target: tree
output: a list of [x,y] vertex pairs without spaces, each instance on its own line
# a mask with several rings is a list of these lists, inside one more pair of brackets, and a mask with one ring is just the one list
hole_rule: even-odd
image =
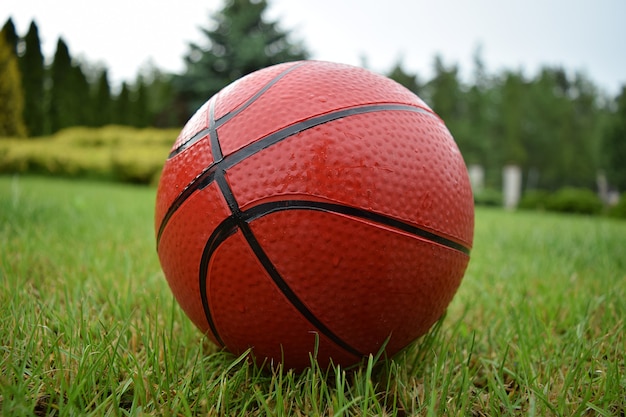
[[96,88],[94,102],[94,126],[103,126],[112,122],[112,102],[110,86],[108,79],[108,72],[105,68],[101,73],[96,83]]
[[128,84],[123,81],[120,92],[114,101],[112,116],[112,123],[124,125],[130,125],[132,120],[131,113],[131,107],[130,90]]
[[242,76],[264,67],[283,62],[304,59],[307,55],[302,45],[290,42],[287,32],[280,30],[277,23],[264,20],[263,15],[267,7],[267,0],[227,0],[222,10],[212,17],[214,29],[201,29],[206,39],[206,45],[189,44],[190,51],[185,58],[186,71],[174,80],[176,89],[187,105],[186,113],[188,117],[209,98],[225,86]]
[[[475,51],[474,60],[473,82],[465,94],[466,107],[464,113],[462,126],[460,130],[460,148],[468,164],[478,164],[486,168],[494,168],[499,162],[494,140],[493,129],[496,110],[495,97],[495,91],[493,79],[486,72],[480,48]],[[499,176],[501,172],[488,172],[494,176]]]
[[465,148],[469,139],[467,132],[463,131],[463,122],[465,106],[464,100],[464,96],[458,76],[459,69],[457,65],[446,67],[443,62],[441,56],[436,56],[434,61],[435,73],[433,78],[429,81],[425,87],[425,99],[434,111],[442,118],[461,149]]
[[526,120],[525,124],[529,133],[525,139],[524,146],[527,157],[525,167],[528,173],[528,188],[541,188],[550,189],[557,188],[562,180],[561,167],[561,133],[558,128],[564,121],[564,117],[567,113],[567,99],[562,92],[557,94],[564,84],[560,81],[561,87],[558,86],[556,73],[554,69],[544,67],[528,84],[526,90],[528,105],[525,110]]
[[72,85],[74,86],[71,99],[74,114],[73,121],[74,125],[90,126],[94,126],[94,110],[93,99],[91,93],[91,86],[81,63],[72,64],[71,74],[70,75]]
[[606,161],[607,177],[611,185],[615,186],[622,191],[626,190],[626,94],[626,86],[622,86],[621,92],[616,99],[616,106],[615,110],[611,116],[611,120],[604,136],[603,145]]
[[6,40],[3,30],[0,34],[0,137],[20,137],[25,136],[26,132],[22,117],[23,107],[23,95],[20,76],[17,59]]
[[72,79],[71,75],[72,69],[71,59],[68,47],[63,38],[58,38],[56,50],[51,68],[51,83],[49,107],[50,134],[64,128],[74,125],[74,107],[72,102],[71,91],[73,91]]
[[530,187],[535,188],[555,189],[565,185],[576,186],[593,187],[599,160],[600,144],[600,112],[597,89],[590,81],[580,73],[571,78],[564,69],[559,67],[544,67],[535,78],[527,84],[526,93],[525,118],[523,126],[525,133],[523,138],[525,151],[527,156],[525,167],[529,173]]
[[137,79],[134,89],[132,104],[132,116],[131,125],[138,127],[147,127],[150,123],[150,116],[148,111],[149,109],[148,88],[144,79],[140,74]]
[[12,52],[15,57],[19,57],[18,51],[19,37],[16,32],[15,26],[11,17],[5,23],[2,29],[2,32],[7,45]]
[[174,76],[163,72],[157,68],[153,62],[149,61],[141,68],[136,81],[134,89],[133,101],[134,125],[142,126],[151,125],[162,128],[169,127],[179,127],[179,121],[187,121],[187,116],[186,112],[181,112],[181,107],[175,99],[172,80]]
[[502,166],[510,164],[517,165],[522,165],[526,160],[526,151],[524,147],[525,133],[525,123],[526,83],[521,73],[508,71],[504,75],[504,79],[501,87],[497,129],[500,140],[500,150],[499,154],[501,158],[500,162]]
[[44,59],[41,50],[40,40],[36,23],[32,21],[28,31],[24,39],[24,52],[20,59],[20,67],[22,75],[22,82],[25,101],[23,117],[30,136],[41,136],[44,132],[44,120],[45,116],[44,107]]
[[583,73],[575,73],[570,80],[567,93],[568,101],[566,120],[561,125],[562,132],[561,141],[563,149],[563,173],[568,185],[586,187],[593,187],[596,183],[596,177],[599,165],[599,151],[601,140],[599,117],[600,113],[597,89]]
[[421,86],[419,82],[417,74],[412,74],[406,71],[403,67],[403,62],[400,60],[398,60],[387,76],[391,79],[397,82],[405,87],[414,93],[418,95],[420,94]]
[[435,112],[446,122],[460,119],[462,110],[461,88],[458,73],[459,70],[457,65],[446,67],[441,56],[436,56],[434,64],[435,74],[428,84],[428,95],[429,103]]

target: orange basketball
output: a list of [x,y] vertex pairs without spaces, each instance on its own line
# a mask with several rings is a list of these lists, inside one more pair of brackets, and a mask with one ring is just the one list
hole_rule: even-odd
[[474,221],[473,199],[464,160],[443,121],[417,96],[390,79],[360,68],[327,62],[305,61],[277,65],[247,75],[217,93],[189,120],[177,139],[164,166],[157,194],[155,222],[158,256],[172,292],[189,318],[215,343],[238,355],[250,348],[257,363],[284,363],[286,367],[300,369],[310,365],[310,355],[317,347],[317,359],[322,366],[332,363],[348,366],[385,346],[386,353],[391,356],[425,333],[442,315],[456,292],[469,261]]

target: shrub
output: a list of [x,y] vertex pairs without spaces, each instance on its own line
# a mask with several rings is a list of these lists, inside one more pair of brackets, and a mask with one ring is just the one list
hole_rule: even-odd
[[52,136],[54,140],[68,145],[88,148],[101,147],[115,148],[116,147],[145,145],[156,146],[163,146],[169,149],[173,144],[179,132],[179,129],[159,129],[151,128],[139,129],[126,126],[109,125],[99,128],[75,127],[64,129]]
[[119,126],[107,126],[102,128],[94,128],[76,127],[65,129],[49,137],[28,140],[12,139],[0,139],[0,173],[38,174],[71,177],[85,177],[148,184],[154,182],[164,163],[168,153],[179,131],[172,129],[141,129]]
[[474,193],[474,204],[482,206],[502,206],[503,200],[502,193],[494,189],[490,188],[486,188]]
[[518,208],[523,209],[538,210],[542,210],[546,209],[548,198],[549,200],[550,196],[549,192],[542,190],[531,190],[524,193],[519,203]]
[[568,213],[589,214],[597,214],[602,211],[603,205],[599,197],[592,191],[588,189],[567,187],[559,190],[555,193],[549,196],[546,202],[546,210]]
[[124,182],[128,182],[142,184],[151,184],[156,176],[160,173],[168,154],[169,149],[164,150],[163,147],[136,146],[138,147],[126,147],[118,149],[111,154],[112,170],[115,179]]
[[609,209],[608,214],[611,217],[626,219],[626,198],[622,195],[619,200],[617,204],[613,206]]

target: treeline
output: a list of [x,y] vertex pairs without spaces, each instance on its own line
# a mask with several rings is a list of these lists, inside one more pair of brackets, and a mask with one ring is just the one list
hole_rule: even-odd
[[[169,103],[171,94],[170,76],[161,73],[155,68],[151,71],[140,75],[132,82],[123,82],[116,93],[112,88],[106,67],[91,64],[72,56],[67,44],[63,38],[58,39],[55,53],[48,65],[42,53],[38,24],[32,21],[26,34],[21,36],[16,33],[13,21],[10,17],[1,29],[4,35],[0,41],[0,55],[9,60],[13,56],[17,64],[18,72],[0,71],[2,83],[21,87],[21,97],[7,102],[4,106],[18,107],[22,103],[22,112],[5,111],[1,118],[14,117],[14,120],[3,120],[2,124],[5,128],[3,135],[36,137],[52,134],[67,127],[78,126],[98,127],[110,124],[116,124],[140,127],[173,125],[174,121],[165,115],[165,120],[161,120],[162,112]],[[14,126],[13,131],[6,131],[8,126]]]
[[[445,63],[442,57],[434,57],[434,75],[428,80],[406,70],[401,61],[392,66],[387,75],[418,94],[443,118],[454,136],[468,164],[483,167],[486,188],[500,188],[502,167],[516,164],[523,169],[524,189],[555,189],[567,186],[597,188],[598,178],[607,178],[609,188],[625,190],[626,184],[626,87],[616,97],[604,92],[583,73],[556,67],[545,67],[531,76],[520,71],[507,70],[494,74],[487,73],[477,50],[471,80],[461,80],[459,65]],[[226,0],[222,9],[211,16],[211,24],[201,32],[207,37],[204,45],[190,44],[182,74],[166,74],[155,68],[141,74],[131,82],[124,82],[114,91],[111,87],[106,68],[92,65],[72,56],[64,40],[58,39],[56,51],[49,63],[42,56],[37,24],[33,21],[26,35],[17,35],[11,18],[5,23],[0,41],[0,102],[0,136],[37,136],[48,135],[70,126],[101,126],[113,124],[141,127],[181,127],[199,105],[230,82],[254,70],[285,61],[309,58],[303,42],[295,42],[279,25],[264,18],[267,2],[255,0]],[[7,99],[7,89],[20,85],[20,97]],[[10,67],[11,56],[15,61],[13,71],[2,69]]]

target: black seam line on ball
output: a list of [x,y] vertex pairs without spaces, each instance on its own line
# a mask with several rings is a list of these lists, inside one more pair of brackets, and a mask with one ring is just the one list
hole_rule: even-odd
[[[300,313],[310,323],[323,334],[339,346],[350,353],[359,357],[363,357],[364,355],[339,337],[320,321],[288,285],[265,252],[249,226],[249,225],[240,209],[235,196],[226,178],[224,170],[218,170],[215,174],[215,180],[219,187],[230,209],[236,225],[242,233],[245,239],[259,261],[277,287],[289,301]],[[199,276],[201,282],[207,279],[206,273]],[[206,310],[207,317],[210,316],[210,310]],[[209,307],[208,300],[206,306]],[[205,262],[203,258],[201,262]]]
[[391,217],[367,210],[360,209],[356,207],[333,203],[307,200],[282,200],[273,202],[263,203],[250,208],[242,213],[243,217],[248,223],[254,220],[274,212],[286,210],[314,210],[340,214],[367,220],[402,231],[415,236],[460,252],[469,256],[471,251],[469,247],[424,229]]
[[298,122],[266,136],[232,153],[224,158],[224,169],[227,169],[247,158],[298,133],[326,123],[351,116],[380,111],[406,111],[425,114],[430,116],[435,117],[433,114],[422,108],[409,105],[399,104],[370,104],[346,108],[327,113]]
[[208,240],[203,250],[199,271],[199,288],[203,310],[211,331],[220,345],[224,348],[225,344],[219,334],[215,323],[210,312],[208,300],[208,294],[207,285],[209,264],[213,254],[220,244],[226,240],[230,236],[236,233],[237,229],[237,220],[231,215],[215,229]]
[[215,120],[214,116],[215,108],[215,100],[212,100],[209,109],[209,136],[210,140],[211,152],[213,157],[214,163],[219,163],[223,159],[223,155],[218,137],[217,130],[215,126]]
[[353,355],[359,358],[366,356],[344,341],[322,322],[315,315],[304,303],[288,285],[267,255],[254,235],[247,222],[242,222],[240,228],[246,240],[260,262],[275,284],[282,293],[304,318],[325,336],[341,348]]
[[433,117],[437,116],[423,108],[401,104],[370,104],[342,109],[305,120],[288,126],[278,131],[268,135],[236,151],[220,160],[214,162],[208,166],[187,185],[171,204],[162,221],[157,234],[157,249],[165,227],[174,213],[194,192],[205,188],[214,181],[215,171],[219,168],[226,170],[247,158],[298,133],[317,126],[339,119],[355,115],[381,111],[406,111],[424,114]]
[[237,219],[241,219],[241,212],[238,204],[225,176],[225,170],[217,170],[214,176],[220,190],[231,212]]
[[[190,138],[175,149],[168,155],[168,159],[172,158],[191,146],[198,141],[207,135],[212,133],[212,129],[215,129],[230,120],[248,107],[281,79],[290,72],[306,63],[302,62],[292,66],[280,73],[250,98],[240,106],[232,111],[224,115],[217,120],[215,126],[210,126],[196,133]],[[209,105],[213,108],[216,99],[214,95]],[[213,119],[213,114],[211,114],[211,119]],[[210,111],[214,112],[214,108]]]
[[208,267],[213,254],[222,243],[239,229],[255,255],[278,289],[298,311],[303,317],[325,336],[344,350],[357,357],[361,358],[365,355],[348,344],[334,333],[313,314],[287,284],[269,258],[254,235],[247,222],[239,215],[234,214],[226,219],[215,229],[204,248],[201,261],[199,277],[200,281],[200,291],[204,311],[211,330],[220,343],[224,346],[210,313],[207,291]]

